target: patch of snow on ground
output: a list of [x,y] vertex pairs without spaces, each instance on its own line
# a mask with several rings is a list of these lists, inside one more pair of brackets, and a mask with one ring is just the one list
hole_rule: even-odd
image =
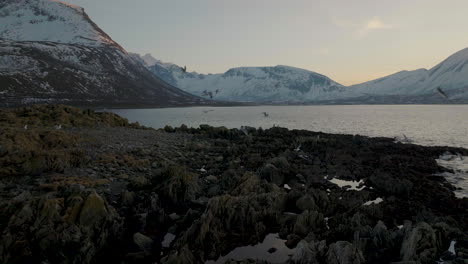
[[365,203],[362,205],[367,206],[374,204],[378,204],[384,201],[383,200],[383,199],[379,197],[374,200],[365,202]]
[[468,197],[468,157],[459,155],[454,155],[449,153],[445,153],[436,160],[439,166],[445,167],[445,168],[453,170],[454,173],[444,172],[439,175],[446,177],[447,181],[457,188],[454,192],[457,198]]
[[[266,261],[269,263],[284,263],[288,261],[290,257],[295,251],[295,249],[289,249],[285,244],[286,240],[283,240],[279,238],[278,234],[268,234],[262,242],[258,244],[253,246],[249,245],[250,246],[239,247],[231,251],[231,252],[224,256],[219,257],[216,261],[212,260],[206,261],[205,264],[211,264],[224,263],[230,259],[238,260],[253,259]],[[272,253],[267,252],[270,248],[274,248],[277,250]]]
[[[332,183],[339,186],[340,188],[345,189],[348,191],[352,190],[359,191],[363,190],[366,186],[365,187],[364,182],[362,179],[359,181],[350,181],[334,178],[330,180],[328,180]],[[327,179],[327,177],[324,178]]]
[[162,247],[167,248],[171,247],[170,246],[170,245],[175,238],[176,237],[175,235],[171,233],[167,233],[164,238],[162,242],[161,243]]

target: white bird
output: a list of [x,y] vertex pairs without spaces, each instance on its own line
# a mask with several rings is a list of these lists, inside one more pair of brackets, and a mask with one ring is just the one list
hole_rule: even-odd
[[243,126],[241,126],[240,131],[243,132],[247,137],[249,135],[248,130]]
[[205,168],[205,166],[201,166],[203,167],[197,171],[199,171],[203,173],[206,173],[207,172]]
[[301,149],[301,144],[298,145],[300,146],[297,146],[294,150],[294,151],[299,152]]
[[62,125],[60,123],[59,125],[55,125],[54,127],[57,131],[58,130],[62,129]]
[[28,125],[25,125],[24,128],[24,130],[27,130],[28,129]]

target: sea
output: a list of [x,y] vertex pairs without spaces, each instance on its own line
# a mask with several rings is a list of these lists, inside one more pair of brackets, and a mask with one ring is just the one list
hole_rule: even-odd
[[118,114],[133,122],[137,121],[143,125],[155,128],[162,128],[168,125],[175,127],[185,124],[190,127],[197,127],[202,124],[208,124],[212,126],[224,126],[228,128],[238,128],[245,126],[268,128],[275,126],[285,127],[291,129],[303,129],[328,133],[347,134],[356,134],[375,137],[389,137],[417,144],[429,146],[448,146],[468,148],[468,105],[320,105],[316,106],[260,106],[238,107],[194,107],[147,109],[113,109],[107,110]]

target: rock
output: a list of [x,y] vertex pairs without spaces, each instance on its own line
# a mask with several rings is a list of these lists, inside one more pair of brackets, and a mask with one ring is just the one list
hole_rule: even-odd
[[300,240],[301,242],[301,237],[295,234],[289,234],[287,237],[287,241],[285,243],[288,248],[295,248],[299,242]]
[[289,162],[287,161],[286,157],[282,156],[278,157],[276,157],[270,160],[269,163],[273,164],[276,168],[283,170],[288,169],[290,166]]
[[130,206],[134,203],[135,199],[135,194],[136,193],[125,190],[121,193],[121,201],[122,205],[126,206]]
[[73,196],[67,200],[68,206],[65,213],[64,220],[69,223],[76,223],[82,209],[83,204],[84,200],[81,196]]
[[205,211],[198,221],[195,221],[192,225],[186,232],[184,236],[177,240],[176,244],[190,245],[191,249],[194,249],[193,253],[208,252],[205,258],[210,259],[216,259],[219,255],[237,244],[232,244],[232,237],[239,241],[244,241],[245,244],[252,244],[260,242],[263,234],[267,231],[265,225],[270,224],[282,210],[282,204],[285,194],[273,192],[275,193],[252,194],[241,196],[236,196],[224,195],[211,198]]
[[326,226],[324,219],[322,214],[321,214],[316,211],[310,211],[306,210],[298,216],[296,222],[294,226],[294,233],[300,236],[304,237],[311,231],[315,231],[322,230],[327,227]]
[[40,225],[45,225],[51,223],[53,223],[60,220],[60,211],[62,210],[63,204],[63,199],[47,199],[47,197],[37,218],[35,225],[39,226]]
[[259,177],[255,174],[248,172],[242,176],[237,185],[231,192],[231,194],[236,196],[245,195],[252,193],[257,193],[261,190],[260,186],[261,182]]
[[175,221],[181,218],[178,214],[174,213],[173,213],[169,215],[169,218],[173,221]]
[[400,253],[402,261],[418,261],[422,263],[429,263],[438,257],[437,255],[438,249],[442,246],[434,230],[431,226],[424,222],[419,222],[415,227],[408,231],[404,238],[401,248]]
[[376,174],[372,175],[369,179],[370,183],[378,189],[388,194],[397,195],[403,195],[408,196],[411,191],[413,187],[413,183],[411,181],[404,179],[400,179],[402,178],[397,179],[393,177],[386,173]]
[[150,238],[138,232],[133,235],[133,241],[139,248],[141,250],[147,253],[150,253],[152,249],[153,245],[153,240]]
[[346,241],[338,241],[338,242],[331,244],[327,253],[327,264],[356,264],[365,263],[364,257],[361,251],[352,244]]
[[83,205],[79,218],[79,224],[82,226],[86,226],[91,227],[95,225],[100,224],[106,217],[108,213],[104,200],[95,192],[92,192],[86,199]]
[[129,179],[129,175],[125,173],[120,173],[122,174],[119,174],[116,176],[117,178],[126,180]]
[[208,182],[215,182],[219,179],[217,177],[213,175],[210,175],[205,178]]
[[193,264],[197,263],[195,260],[195,258],[187,245],[186,245],[182,247],[180,251],[176,252],[172,251],[170,255],[161,259],[161,263],[166,264]]
[[142,176],[135,176],[130,178],[131,183],[137,187],[141,187],[145,186],[149,184],[149,181],[146,177]]
[[300,183],[306,183],[306,181],[305,177],[301,174],[296,174],[296,177]]
[[317,210],[318,208],[316,204],[315,205],[315,201],[310,195],[306,194],[297,200],[296,203],[297,208],[302,211],[309,210]]
[[294,253],[291,258],[291,263],[296,264],[301,264],[318,263],[316,256],[317,255],[316,253],[305,240],[301,240],[298,244]]
[[271,182],[279,186],[283,185],[284,181],[284,175],[279,171],[277,167],[272,164],[266,164],[265,166],[261,168],[258,172],[262,179],[266,179],[269,182]]

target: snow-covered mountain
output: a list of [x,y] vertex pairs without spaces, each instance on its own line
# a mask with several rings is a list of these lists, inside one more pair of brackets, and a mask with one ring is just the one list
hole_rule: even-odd
[[439,96],[436,89],[439,87],[447,94],[450,100],[468,100],[468,47],[452,55],[442,62],[429,70],[425,69],[421,69],[413,71],[404,71],[372,81],[352,86],[347,89],[351,94],[356,95],[389,96],[402,96],[428,98],[435,96],[438,99],[444,99]]
[[344,86],[323,75],[314,72],[287,66],[261,67],[247,67],[233,68],[222,74],[199,74],[195,72],[189,72],[184,68],[174,64],[168,63],[164,63],[145,54],[143,58],[148,68],[157,76],[172,85],[198,96],[219,100],[234,101],[269,102],[303,102],[319,100],[332,99],[344,89]]
[[0,38],[4,39],[22,41],[46,41],[71,44],[78,44],[92,46],[96,46],[104,44],[116,44],[112,39],[99,28],[96,24],[92,22],[85,12],[83,8],[54,0],[3,0],[0,4]]
[[0,102],[4,105],[14,105],[35,102],[58,102],[79,104],[106,105],[166,105],[191,104],[201,100],[168,84],[158,78],[93,23],[82,8],[54,0],[2,0],[0,4]]
[[[249,67],[233,68],[222,74],[199,74],[195,72],[189,72],[175,64],[161,62],[148,54],[140,57],[141,62],[152,71],[155,75],[169,83],[186,91],[202,97],[233,101],[278,102],[315,103],[453,103],[468,102],[468,48],[454,54],[430,70],[422,69],[411,71],[403,71],[381,78],[360,84],[347,87],[340,85],[327,77],[314,72],[287,66],[265,67]],[[438,86],[448,95],[448,99],[441,96],[437,91]]]

